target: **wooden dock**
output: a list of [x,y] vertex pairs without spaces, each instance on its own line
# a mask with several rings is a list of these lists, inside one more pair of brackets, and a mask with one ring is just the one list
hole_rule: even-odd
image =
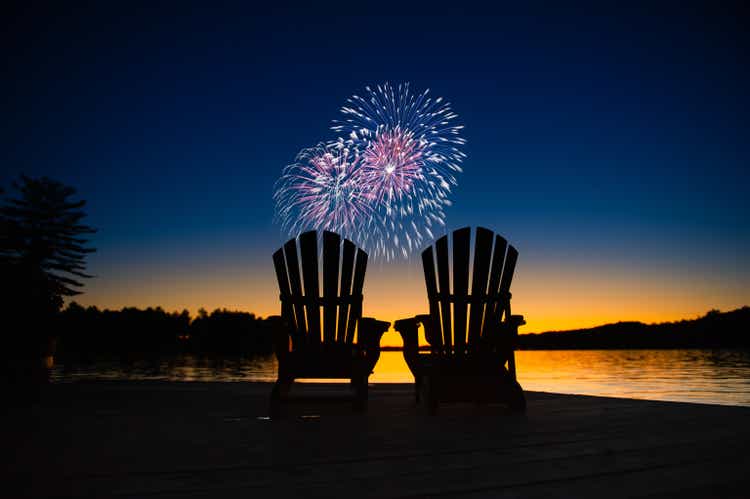
[[[414,408],[410,385],[377,385],[370,388],[370,409],[364,416],[352,413],[349,404],[300,404],[291,406],[289,416],[280,422],[266,419],[269,385],[256,383],[89,382],[50,386],[37,403],[4,410],[2,418],[4,497],[181,497],[200,498],[347,497],[352,499],[414,496],[579,498],[658,497],[750,497],[750,408],[718,406],[537,393],[529,393],[527,415],[507,415],[500,407],[446,406],[434,418]],[[344,392],[344,386],[304,385],[299,392]]]

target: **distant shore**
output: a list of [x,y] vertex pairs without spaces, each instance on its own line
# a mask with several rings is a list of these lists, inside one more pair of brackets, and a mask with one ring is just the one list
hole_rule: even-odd
[[[188,353],[199,355],[241,355],[246,356],[269,355],[273,354],[273,334],[284,325],[277,316],[262,318],[247,312],[218,310],[208,313],[202,310],[193,318],[188,311],[167,312],[159,307],[143,309],[100,310],[95,307],[84,308],[73,302],[60,314],[55,325],[57,357],[86,359],[109,355],[141,358],[146,356]],[[741,349],[750,347],[750,307],[724,312],[713,310],[698,319],[647,325],[640,322],[621,322],[585,329],[519,334],[517,349],[530,350],[573,349],[678,349],[694,348]],[[402,346],[383,346],[384,351],[400,351]],[[397,333],[390,333],[391,337],[399,342]]]
[[[621,322],[583,329],[520,334],[518,341],[518,350],[540,350],[569,349],[573,350],[590,349],[666,349],[711,348],[742,349],[750,348],[750,307],[746,306],[729,312],[710,311],[704,316],[697,319],[655,324],[647,324],[640,322]],[[381,349],[388,351],[401,351],[401,347],[386,346]],[[421,345],[420,350],[429,350],[429,345]]]

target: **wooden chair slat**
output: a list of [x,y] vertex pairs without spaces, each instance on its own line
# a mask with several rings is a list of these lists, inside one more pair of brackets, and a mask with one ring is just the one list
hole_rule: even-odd
[[289,301],[290,291],[287,271],[283,251],[284,250],[280,249],[273,254],[273,261],[282,300],[282,317],[288,324],[293,332],[297,332],[296,320],[294,314],[293,307]]
[[442,339],[443,335],[441,326],[439,302],[437,296],[437,288],[435,272],[435,265],[433,253],[433,248],[430,246],[422,252],[422,257],[429,307],[430,322],[432,323],[432,328],[434,336],[429,339],[433,350],[441,351],[443,342]]
[[499,290],[502,293],[506,293],[509,291],[512,281],[518,256],[518,251],[511,244],[508,248],[507,255],[505,261],[501,283]]
[[[438,239],[435,244],[437,260],[437,269],[438,275],[439,293],[446,296],[450,295],[450,275],[448,255],[448,239],[447,235]],[[443,344],[445,347],[446,351],[450,352],[452,347],[451,302],[449,300],[439,299],[440,308],[443,326],[442,331]]]
[[273,261],[281,296],[285,297],[290,295],[290,291],[288,278],[284,256],[282,248],[273,253]]
[[[341,276],[340,295],[343,300],[351,295],[351,289],[354,263],[354,259],[356,247],[351,241],[345,239],[343,245],[341,271]],[[349,308],[349,304],[344,301],[339,305],[339,310],[337,340],[339,342],[346,342],[346,333]]]
[[[302,267],[304,291],[306,297],[319,298],[320,292],[318,269],[317,242],[317,233],[314,231],[304,232],[299,238]],[[314,345],[321,343],[320,312],[319,306],[310,304],[306,306],[308,329],[307,339],[310,344]]]
[[470,349],[474,349],[478,348],[481,335],[481,328],[485,305],[482,299],[487,294],[488,275],[493,238],[493,232],[479,226],[476,232],[473,265],[471,295],[470,313],[468,335],[468,344]]
[[[356,266],[354,271],[354,275],[352,291],[352,295],[357,296],[361,296],[362,292],[367,264],[368,255],[362,249],[358,249],[356,255]],[[351,304],[346,336],[346,343],[353,343],[354,339],[354,330],[362,314],[362,301],[356,301]]]
[[460,354],[465,350],[466,342],[467,309],[468,301],[469,264],[470,250],[470,241],[471,231],[469,227],[453,231],[453,293],[455,297],[454,308],[454,335],[455,353]]
[[[289,278],[291,297],[303,297],[302,291],[296,239],[292,239],[284,245],[284,252],[286,260],[286,266]],[[300,303],[293,306],[295,314],[297,329],[297,333],[304,339],[307,335],[307,328],[304,308]]]
[[518,255],[517,251],[513,246],[509,246],[508,249],[501,282],[499,292],[507,296],[505,300],[498,302],[496,306],[495,317],[495,321],[502,321],[504,312],[509,319],[510,311],[510,300],[508,295],[512,280]]
[[[498,291],[504,264],[507,245],[507,241],[501,235],[496,235],[495,240],[491,265],[489,283],[487,291],[488,295],[496,295]],[[495,303],[485,303],[484,322],[482,332],[482,337],[484,337],[493,325],[494,317]]]
[[324,318],[324,343],[331,343],[335,342],[336,336],[337,304],[334,302],[338,295],[339,278],[340,238],[338,234],[326,230],[323,234],[323,295],[325,299],[323,316]]

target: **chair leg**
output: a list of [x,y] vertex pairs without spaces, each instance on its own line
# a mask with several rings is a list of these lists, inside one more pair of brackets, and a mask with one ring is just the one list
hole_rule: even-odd
[[272,420],[276,419],[280,419],[281,415],[281,392],[280,381],[276,381],[273,387],[270,395],[269,404],[269,415]]
[[512,412],[516,412],[520,413],[525,412],[526,408],[526,401],[523,389],[517,381],[514,381],[511,386],[509,392],[509,407]]
[[433,416],[437,415],[439,402],[438,399],[438,392],[435,380],[433,380],[428,388],[427,395],[428,393],[427,404],[428,410],[430,415]]
[[419,390],[420,392],[419,399],[427,413],[432,416],[437,414],[438,404],[438,400],[434,377],[429,375],[421,377]]
[[367,408],[368,398],[368,380],[367,376],[358,376],[352,379],[352,384],[354,388],[355,392],[353,403],[353,408],[355,412],[365,412]]
[[290,391],[293,380],[284,380],[278,379],[274,384],[270,395],[269,404],[269,416],[273,419],[280,419],[282,416],[282,409],[281,407],[284,400]]

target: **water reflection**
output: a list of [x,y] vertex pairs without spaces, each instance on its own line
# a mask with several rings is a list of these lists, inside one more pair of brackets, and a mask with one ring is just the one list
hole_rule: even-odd
[[275,381],[277,364],[274,356],[246,358],[242,357],[224,358],[199,357],[191,355],[181,355],[175,357],[138,360],[99,360],[87,363],[67,364],[63,362],[55,367],[52,372],[52,382],[67,382],[79,380],[141,380],[164,381],[219,381],[223,382],[240,381]]
[[[627,350],[581,351],[559,350],[555,351],[521,351],[517,353],[518,376],[521,383],[527,390],[635,398],[724,404],[750,406],[750,352],[723,350]],[[275,381],[277,364],[273,356],[262,358],[208,358],[185,355],[175,357],[133,361],[97,361],[89,364],[59,365],[53,370],[53,382],[65,382],[83,379],[127,380],[200,381]],[[399,352],[383,352],[370,381],[374,383],[409,383],[414,382]]]
[[742,405],[750,405],[750,353],[741,351],[689,350],[605,350],[601,351],[518,351],[517,363],[520,381],[525,388],[531,390],[649,399]]

